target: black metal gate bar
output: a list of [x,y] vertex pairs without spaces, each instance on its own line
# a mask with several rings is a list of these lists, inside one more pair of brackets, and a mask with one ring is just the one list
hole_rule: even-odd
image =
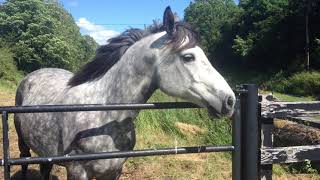
[[23,106],[12,106],[0,107],[0,112],[6,111],[8,113],[33,113],[38,112],[36,113],[45,112],[62,112],[85,111],[92,111],[115,110],[131,110],[154,109],[167,109],[190,108],[201,108],[197,105],[192,103],[184,102],[165,102],[163,103],[158,103],[136,104],[127,104],[123,103],[115,104],[89,104],[59,105],[45,105]]
[[241,152],[242,154],[241,158],[242,164],[241,163],[242,172],[242,180],[256,180],[260,178],[259,172],[259,168],[260,162],[259,163],[260,155],[260,132],[258,120],[258,89],[256,85],[252,84],[247,84],[242,87],[247,90],[247,93],[240,93],[241,102],[241,106],[242,132],[242,142],[241,140],[242,146]]
[[5,111],[3,111],[2,114],[2,122],[3,140],[3,160],[1,160],[2,163],[4,167],[4,179],[9,180],[10,178],[10,168],[9,157],[10,159],[9,152],[9,144],[8,127],[8,113]]
[[234,115],[232,119],[232,144],[234,147],[234,149],[232,153],[232,179],[235,180],[241,180],[241,136],[241,105],[239,97],[237,97],[237,100],[235,106],[235,111]]
[[[0,159],[1,165],[6,167],[5,169],[4,167],[5,177],[6,180],[10,178],[10,165],[29,164],[50,163],[70,161],[81,160],[107,159],[112,158],[130,157],[145,156],[162,155],[177,154],[196,153],[207,152],[214,152],[233,151],[235,146],[228,145],[224,146],[209,146],[187,147],[183,147],[160,149],[156,150],[152,149],[133,151],[117,152],[111,152],[91,154],[75,155],[65,156],[25,158],[10,159],[8,155],[9,151],[3,151],[8,153],[5,155],[3,160]],[[45,105],[23,106],[14,106],[0,107],[0,113],[4,114],[2,116],[7,118],[8,113],[32,113],[55,112],[91,111],[116,110],[130,110],[153,109],[167,109],[190,108],[200,108],[199,106],[192,103],[184,102],[166,102],[164,103],[133,104],[107,104],[65,105]],[[4,134],[3,139],[4,145],[4,149],[9,149],[8,131],[7,120],[2,122],[5,123],[3,131]]]
[[12,159],[8,160],[10,165],[32,164],[53,163],[58,163],[70,161],[74,161],[93,160],[101,159],[124,158],[133,157],[146,156],[165,155],[182,154],[197,153],[212,152],[216,152],[233,151],[235,147],[231,146],[200,146],[196,147],[182,147],[172,148],[154,149],[150,149],[130,151],[120,151],[108,152],[88,154],[70,155],[61,156],[45,157],[26,158]]

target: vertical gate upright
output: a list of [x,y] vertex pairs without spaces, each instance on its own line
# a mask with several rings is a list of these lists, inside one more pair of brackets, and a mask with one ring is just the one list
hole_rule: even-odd
[[247,84],[241,85],[237,88],[237,101],[234,115],[233,120],[232,137],[234,149],[232,159],[232,178],[238,180],[256,180],[260,178],[260,169],[259,171],[260,163],[260,130],[259,115],[258,90],[257,86],[253,84]]

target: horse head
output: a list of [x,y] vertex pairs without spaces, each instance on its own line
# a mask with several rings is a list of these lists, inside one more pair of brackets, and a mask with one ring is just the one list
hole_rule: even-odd
[[157,47],[158,51],[155,55],[157,60],[156,73],[158,87],[164,92],[170,95],[179,97],[197,104],[203,107],[207,107],[210,113],[210,114],[232,116],[235,102],[235,94],[225,80],[211,64],[204,52],[197,44],[197,35],[187,24],[176,22],[174,15],[168,6],[164,13],[163,22],[163,27],[166,33],[166,34],[153,43],[152,47]]

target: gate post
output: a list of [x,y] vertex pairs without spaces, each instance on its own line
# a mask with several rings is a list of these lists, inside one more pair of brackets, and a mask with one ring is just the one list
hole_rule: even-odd
[[[264,118],[260,117],[261,125],[261,148],[270,147],[268,148],[273,147],[273,132],[272,132],[274,128],[273,122],[273,118]],[[265,165],[261,165],[260,168],[261,180],[272,180],[272,170],[273,166],[272,164],[269,164]]]
[[4,168],[4,179],[6,180],[10,180],[10,165],[8,161],[9,161],[9,143],[8,130],[9,132],[8,125],[8,113],[5,111],[3,111],[2,114],[2,122],[3,140],[3,163],[2,161]]
[[234,148],[234,149],[232,152],[232,180],[241,180],[241,136],[241,105],[240,100],[238,95],[237,97],[235,107],[235,112],[232,118],[232,144]]
[[260,137],[261,132],[260,132],[258,116],[258,89],[256,85],[252,84],[243,85],[243,89],[247,92],[240,94],[241,110],[242,135],[242,147],[241,151],[242,155],[241,159],[242,163],[242,176],[241,176],[243,180],[255,180],[260,179],[260,174],[259,170],[260,164],[260,146],[261,142]]

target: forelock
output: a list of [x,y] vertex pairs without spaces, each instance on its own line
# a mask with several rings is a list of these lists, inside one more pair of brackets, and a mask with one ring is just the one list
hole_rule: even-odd
[[172,47],[172,50],[175,51],[182,51],[182,50],[191,48],[195,47],[198,43],[198,33],[192,29],[190,25],[184,22],[180,22],[176,24],[176,32],[169,38],[171,39],[169,43]]

